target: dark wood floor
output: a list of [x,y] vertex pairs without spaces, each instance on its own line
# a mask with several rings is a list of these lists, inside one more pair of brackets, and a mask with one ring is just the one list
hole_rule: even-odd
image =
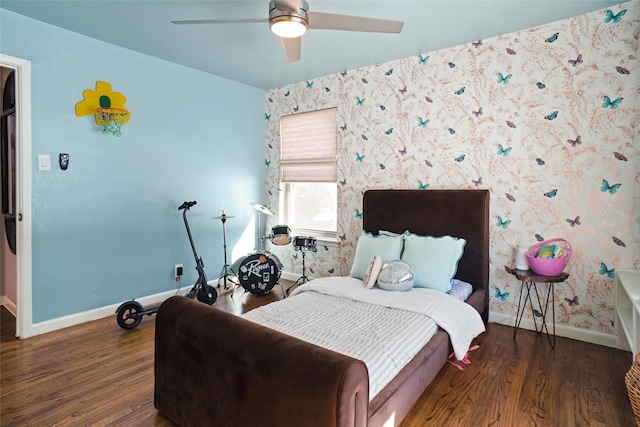
[[[522,329],[514,342],[511,327],[490,323],[488,331],[475,341],[481,346],[469,356],[472,362],[462,371],[446,365],[403,422],[402,427],[452,426],[634,426],[634,418],[624,384],[624,376],[632,361],[631,353],[558,337],[556,350],[551,350],[546,338]],[[173,426],[153,405],[153,345],[155,317],[145,317],[136,329],[125,331],[116,326],[115,316],[24,340],[13,339],[14,321],[3,306],[1,320],[0,367],[0,423],[4,426]],[[214,306],[237,314],[281,298],[281,290],[277,286],[270,295],[256,296],[237,289],[232,300],[229,291],[223,291]]]

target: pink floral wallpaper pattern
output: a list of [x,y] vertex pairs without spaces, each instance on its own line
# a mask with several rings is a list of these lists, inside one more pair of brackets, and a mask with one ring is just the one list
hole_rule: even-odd
[[[562,236],[573,245],[574,253],[566,270],[571,277],[556,289],[556,323],[612,335],[615,268],[638,268],[640,236],[640,66],[639,62],[640,2],[634,1],[568,19],[484,40],[357,69],[268,90],[265,101],[266,139],[266,204],[279,207],[279,120],[281,116],[333,107],[338,108],[338,246],[318,245],[318,252],[305,257],[312,276],[348,275],[362,224],[362,193],[373,188],[435,189],[440,188],[488,188],[491,193],[490,252],[491,260],[491,311],[510,316],[516,315],[519,285],[503,268],[513,264],[515,248]],[[301,272],[301,260],[292,248],[267,245],[283,261],[285,271]],[[278,217],[268,217],[267,229],[280,223]]]

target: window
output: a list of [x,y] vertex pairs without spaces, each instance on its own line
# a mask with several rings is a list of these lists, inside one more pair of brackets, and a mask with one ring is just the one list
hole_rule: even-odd
[[310,236],[325,240],[336,240],[337,229],[337,108],[328,109],[282,117],[280,122],[281,130],[281,183],[282,187],[284,220],[295,235]]

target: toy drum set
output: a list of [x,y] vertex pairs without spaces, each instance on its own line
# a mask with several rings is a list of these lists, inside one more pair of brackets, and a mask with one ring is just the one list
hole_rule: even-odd
[[[271,234],[260,239],[259,249],[255,252],[250,254],[241,261],[237,276],[241,286],[247,291],[256,294],[267,294],[278,284],[283,266],[277,256],[263,249],[263,243],[266,238],[275,246],[285,246],[293,243],[294,250],[302,251],[303,257],[303,274],[295,284],[303,283],[309,280],[305,274],[305,252],[309,251],[316,252],[316,238],[312,237],[299,236],[291,237],[291,229],[286,225],[276,225],[271,228]],[[260,204],[252,204],[258,212],[258,229],[260,229],[260,214],[275,215],[273,211]]]

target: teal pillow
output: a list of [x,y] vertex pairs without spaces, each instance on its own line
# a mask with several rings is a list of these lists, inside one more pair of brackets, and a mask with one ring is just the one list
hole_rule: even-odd
[[407,233],[405,237],[404,248],[401,259],[412,266],[415,277],[414,287],[429,288],[448,292],[451,288],[451,281],[456,273],[459,260],[462,256],[466,240],[449,236],[436,237],[430,236],[423,236]]
[[382,265],[390,261],[400,259],[403,246],[403,234],[395,237],[382,235],[375,236],[370,233],[362,232],[357,244],[354,261],[349,276],[362,279],[364,276],[370,261],[376,256],[380,256]]

